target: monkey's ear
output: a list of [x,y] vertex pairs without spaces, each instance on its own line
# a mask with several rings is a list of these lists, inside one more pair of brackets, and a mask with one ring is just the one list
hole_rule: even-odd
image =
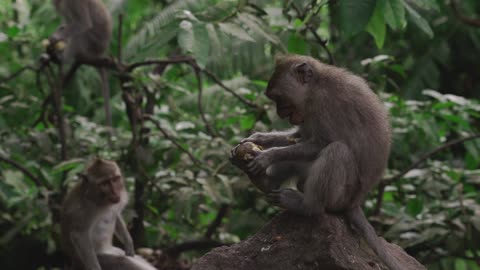
[[305,84],[306,83],[310,82],[313,76],[313,72],[311,66],[304,62],[303,63],[295,65],[294,69],[300,81]]

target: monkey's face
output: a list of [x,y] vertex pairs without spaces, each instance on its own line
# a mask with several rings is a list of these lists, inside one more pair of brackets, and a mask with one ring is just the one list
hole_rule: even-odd
[[286,71],[282,72],[277,69],[269,81],[265,94],[268,98],[275,102],[277,114],[282,119],[288,118],[291,125],[299,125],[303,123],[305,114],[304,110],[307,91],[306,85],[300,82],[297,77],[293,72]]
[[113,175],[112,175],[99,179],[98,185],[98,189],[100,192],[102,197],[106,203],[108,203],[115,204],[120,202],[123,189],[124,189],[123,180],[122,175],[118,173]]
[[96,185],[97,183],[97,190],[99,194],[100,199],[106,204],[114,204],[119,203],[122,198],[122,193],[124,188],[123,183],[123,177],[118,171],[113,174],[104,175],[101,177],[97,178]]
[[91,188],[95,194],[95,200],[102,204],[114,204],[118,203],[123,199],[125,193],[124,188],[123,179],[121,171],[117,165],[114,161],[105,160],[100,158],[96,158],[88,167],[86,171],[86,176],[85,178],[89,184]]

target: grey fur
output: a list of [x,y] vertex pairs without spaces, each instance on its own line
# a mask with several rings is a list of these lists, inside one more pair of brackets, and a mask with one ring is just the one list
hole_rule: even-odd
[[[258,154],[247,167],[248,175],[260,175],[267,170],[271,188],[278,188],[286,175],[281,172],[281,167],[287,164],[300,174],[300,170],[304,170],[303,176],[299,177],[298,187],[299,191],[284,188],[272,190],[268,195],[269,200],[283,208],[304,215],[321,215],[327,212],[342,212],[364,237],[372,248],[392,270],[402,270],[394,258],[383,252],[382,243],[365,217],[360,207],[368,192],[380,181],[386,167],[391,145],[391,131],[387,112],[379,99],[363,79],[343,69],[322,63],[311,57],[294,55],[278,58],[276,68],[268,84],[266,95],[276,103],[278,115],[282,118],[288,118],[290,123],[299,127],[286,132],[257,133],[243,140],[258,144],[268,149]],[[296,144],[285,144],[287,136],[296,138]]]
[[[60,58],[63,63],[72,63],[69,72],[67,73],[68,77],[72,76],[81,64],[86,63],[93,62],[104,58],[104,54],[110,43],[112,36],[112,19],[109,12],[101,0],[52,0],[57,11],[63,17],[63,23],[50,38],[54,42],[61,40],[65,42],[66,46]],[[97,68],[101,80],[102,88],[102,94],[104,98],[104,107],[107,127],[112,128],[112,120],[110,102],[110,97],[107,73],[106,68]]]
[[[120,170],[115,162],[100,159],[96,159],[86,170],[82,177],[81,182],[77,183],[67,195],[62,205],[61,214],[61,232],[63,248],[71,261],[70,270],[112,270],[117,269],[150,270],[156,269],[134,254],[133,242],[121,214],[128,200],[128,195],[123,186],[123,178]],[[106,188],[105,181],[110,181],[106,184],[116,186],[115,192],[118,202],[112,202],[105,192]],[[112,245],[112,240],[114,233],[124,246],[125,251]],[[113,178],[117,178],[116,182],[111,182]]]

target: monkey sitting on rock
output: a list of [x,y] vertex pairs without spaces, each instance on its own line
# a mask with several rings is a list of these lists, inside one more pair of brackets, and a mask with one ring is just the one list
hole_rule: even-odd
[[[345,70],[326,64],[307,56],[293,55],[278,57],[274,73],[270,79],[265,93],[268,98],[275,102],[277,114],[281,118],[287,118],[289,123],[297,127],[287,131],[263,133],[255,133],[241,142],[232,152],[233,160],[239,160],[237,150],[245,148],[244,144],[252,142],[257,149],[246,149],[250,156],[247,160],[241,161],[239,167],[244,170],[259,188],[266,193],[269,201],[293,213],[310,216],[321,216],[327,213],[342,213],[346,218],[363,236],[384,263],[392,270],[403,270],[397,260],[388,253],[361,209],[361,205],[369,191],[380,181],[386,167],[391,145],[391,132],[388,115],[382,103],[363,79]],[[280,187],[282,182],[293,175],[297,176],[297,190]]]
[[[61,214],[61,234],[64,251],[70,258],[69,270],[152,270],[156,269],[139,256],[135,256],[133,242],[121,214],[128,200],[128,196],[124,186],[122,174],[116,162],[97,158],[86,168],[85,173],[81,174],[81,182],[77,183],[67,195],[62,205]],[[123,245],[125,250],[112,246],[112,240],[114,233]]]

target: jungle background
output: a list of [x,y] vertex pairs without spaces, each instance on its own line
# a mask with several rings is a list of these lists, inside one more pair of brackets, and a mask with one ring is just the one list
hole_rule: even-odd
[[[58,212],[61,200],[87,162],[96,156],[117,160],[124,172],[131,200],[124,214],[137,247],[152,248],[158,269],[188,269],[192,262],[213,247],[238,242],[253,234],[280,210],[267,204],[265,198],[229,160],[230,149],[252,132],[286,128],[289,124],[279,120],[271,103],[263,94],[278,54],[292,53],[308,55],[350,70],[366,79],[390,112],[393,134],[393,146],[384,181],[370,194],[364,208],[378,234],[399,245],[431,270],[480,270],[480,139],[476,139],[480,131],[480,2],[476,0],[290,0],[228,1],[206,0],[113,0],[105,2],[114,17],[114,37],[108,53],[127,68],[108,70],[115,135],[110,140],[105,121],[99,76],[92,66],[82,66],[68,87],[58,90],[61,75],[55,65],[45,67],[40,59],[45,50],[42,40],[48,38],[61,21],[49,0],[0,0],[0,269],[60,269],[63,265],[59,244]],[[57,109],[47,96],[63,90],[61,107]],[[58,131],[63,118],[63,132]]]

